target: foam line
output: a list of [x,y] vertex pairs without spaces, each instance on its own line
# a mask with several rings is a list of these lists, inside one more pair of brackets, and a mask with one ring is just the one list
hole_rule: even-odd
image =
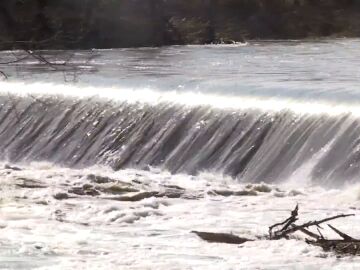
[[324,114],[334,116],[346,114],[350,114],[357,117],[360,116],[360,105],[348,104],[338,104],[329,102],[307,101],[300,101],[292,99],[278,98],[269,98],[249,96],[225,96],[210,94],[172,91],[163,92],[154,90],[147,88],[140,89],[120,88],[78,87],[80,86],[58,84],[42,83],[34,83],[30,84],[24,83],[16,83],[0,82],[0,93],[4,95],[13,94],[21,96],[32,94],[44,96],[53,95],[61,95],[69,97],[80,98],[98,97],[104,99],[115,101],[131,103],[143,103],[153,105],[163,102],[183,105],[191,107],[200,106],[209,106],[220,109],[243,110],[259,110],[267,112],[271,112],[290,111],[299,114],[319,115]]

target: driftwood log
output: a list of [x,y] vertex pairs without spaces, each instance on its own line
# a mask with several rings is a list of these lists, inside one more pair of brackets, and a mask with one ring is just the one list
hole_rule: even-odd
[[[328,223],[329,228],[343,239],[326,239],[321,232],[322,228],[320,225],[327,222],[337,219],[351,216],[355,216],[352,214],[341,214],[325,218],[320,220],[311,221],[298,225],[294,223],[299,220],[298,219],[299,206],[297,205],[291,213],[290,217],[283,221],[284,222],[277,223],[269,227],[269,235],[266,237],[261,237],[261,239],[275,240],[284,239],[289,239],[291,234],[298,232],[304,233],[312,239],[305,239],[306,243],[323,248],[324,251],[332,251],[339,255],[360,255],[360,240],[352,237],[341,231]],[[242,244],[249,241],[256,241],[246,238],[239,237],[233,234],[192,231],[194,233],[202,239],[208,242],[213,243]],[[317,234],[310,230],[310,228],[317,228]]]
[[242,244],[249,241],[253,241],[253,240],[245,238],[242,238],[232,234],[220,233],[213,233],[205,232],[193,231],[191,232],[197,235],[202,239],[208,242],[213,243],[218,243],[237,244]]

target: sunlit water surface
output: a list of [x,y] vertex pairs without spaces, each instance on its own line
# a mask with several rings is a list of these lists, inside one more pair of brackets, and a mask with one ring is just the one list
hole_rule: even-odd
[[[202,241],[189,231],[200,230],[219,232],[229,232],[254,239],[267,235],[269,225],[287,218],[290,210],[299,202],[301,221],[316,219],[340,213],[355,213],[357,216],[331,223],[354,237],[359,237],[360,190],[357,183],[337,189],[331,189],[313,184],[308,177],[313,165],[310,161],[281,183],[264,184],[256,196],[219,196],[213,190],[258,190],[256,185],[248,186],[237,179],[207,171],[192,176],[184,173],[172,175],[168,171],[150,167],[146,170],[124,169],[116,172],[105,166],[93,166],[81,169],[72,169],[48,162],[23,162],[17,165],[22,170],[13,170],[2,163],[0,173],[0,269],[261,269],[359,269],[360,259],[350,257],[340,258],[298,240],[265,241],[261,240],[240,245],[210,244]],[[177,103],[237,108],[248,110],[254,107],[265,111],[286,109],[298,113],[330,113],[359,115],[360,86],[360,39],[305,42],[252,42],[248,44],[213,46],[181,46],[157,48],[123,49],[64,52],[41,52],[52,65],[41,63],[23,52],[0,52],[0,58],[3,63],[25,57],[23,61],[0,65],[0,69],[8,75],[8,81],[0,83],[3,94],[9,91],[19,95],[36,94],[64,94],[81,98],[99,94],[102,98],[156,103],[160,99]],[[180,198],[152,197],[135,202],[124,202],[105,191],[108,185],[122,185],[143,191],[184,190]],[[70,193],[70,198],[59,199],[58,194],[65,193],[74,188],[83,188],[85,183],[100,191],[98,195]],[[92,175],[108,177],[111,183],[94,183]],[[337,237],[327,230],[326,236]]]

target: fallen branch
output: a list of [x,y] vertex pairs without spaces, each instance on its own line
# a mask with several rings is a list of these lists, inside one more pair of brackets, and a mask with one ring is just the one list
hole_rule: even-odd
[[318,239],[323,239],[323,235],[322,235],[319,230],[318,233],[319,231],[319,235],[317,235],[317,234],[310,231],[306,229],[303,228],[299,230],[301,231],[301,232],[313,238]]
[[6,81],[8,78],[7,74],[2,71],[0,71],[0,73],[4,78]]
[[6,65],[18,63],[23,61],[27,59],[28,59],[29,56],[27,54],[27,56],[20,58],[14,59],[16,60],[12,60],[5,62],[0,62],[0,65]]
[[334,216],[317,221],[311,221],[298,226],[299,225],[296,225],[292,224],[291,228],[290,228],[286,230],[280,232],[282,233],[275,233],[275,236],[273,237],[269,237],[273,240],[282,239],[280,238],[285,238],[290,234],[295,233],[295,232],[305,228],[308,228],[313,226],[317,226],[323,223],[333,220],[346,217],[353,216],[355,215],[353,214],[348,214],[346,215],[342,214],[340,215]]
[[310,244],[311,245],[321,247],[324,251],[329,252],[331,251],[337,253],[335,254],[344,255],[355,255],[359,256],[360,254],[360,240],[346,241],[348,240],[334,240],[322,239],[315,241],[306,239],[306,243]]
[[[322,247],[324,251],[332,251],[341,255],[360,255],[360,240],[354,238],[341,231],[328,223],[329,228],[332,230],[342,238],[341,240],[336,240],[326,239],[321,232],[322,227],[320,225],[326,222],[345,217],[354,216],[353,214],[342,214],[318,220],[307,222],[301,225],[296,225],[295,223],[298,219],[298,212],[299,208],[298,204],[291,213],[290,217],[283,221],[275,224],[269,227],[269,235],[268,240],[289,239],[289,235],[299,231],[316,240],[305,239],[306,243],[316,246]],[[213,243],[242,244],[253,240],[246,238],[239,237],[233,234],[192,231],[194,233],[202,239],[208,242]],[[312,227],[316,227],[318,234],[308,230]],[[280,227],[277,231],[273,230]]]
[[344,233],[332,226],[333,225],[328,224],[328,225],[331,229],[345,240],[350,241],[352,241],[357,240]]
[[279,233],[284,231],[289,228],[292,224],[298,220],[297,215],[298,217],[298,205],[296,205],[295,209],[291,212],[291,216],[287,219],[284,221],[280,223],[277,223],[269,227],[269,232],[270,238],[271,240],[274,236],[273,229],[279,226],[284,225],[284,227],[275,233],[275,236]]
[[[342,214],[330,217],[320,220],[307,222],[301,225],[296,225],[295,222],[297,218],[297,214],[298,206],[292,212],[290,217],[283,222],[272,225],[269,229],[269,240],[289,239],[289,235],[299,231],[316,240],[312,240],[306,239],[305,241],[309,244],[316,246],[322,247],[324,251],[333,251],[338,254],[345,255],[360,255],[360,240],[354,238],[342,232],[333,226],[328,224],[329,228],[332,230],[342,238],[342,240],[332,240],[326,239],[323,235],[320,230],[321,229],[320,224],[333,220],[346,217],[353,216],[355,215],[351,214]],[[274,228],[279,226],[283,224],[289,225],[284,231],[284,228],[274,232],[272,232],[273,228]],[[308,228],[316,226],[318,234],[311,232]]]

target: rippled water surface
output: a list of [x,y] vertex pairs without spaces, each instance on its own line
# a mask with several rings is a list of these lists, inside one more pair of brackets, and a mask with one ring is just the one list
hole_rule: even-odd
[[[358,68],[360,61],[359,39],[349,40],[348,39],[311,42],[252,42],[246,45],[198,46],[179,46],[159,48],[121,49],[66,52],[43,52],[49,61],[61,63],[69,59],[69,66],[75,63],[79,65],[81,70],[75,73],[68,69],[65,73],[55,71],[64,69],[60,66],[51,68],[47,65],[36,65],[37,61],[30,57],[9,67],[3,65],[5,70],[8,70],[12,80],[63,82],[64,80],[70,82],[76,81],[86,85],[97,86],[111,86],[116,88],[127,87],[138,89],[147,88],[166,91],[185,91],[211,93],[226,95],[245,95],[271,97],[289,97],[297,99],[320,99],[334,101],[360,102],[360,72]],[[14,53],[1,53],[2,62],[27,56],[19,51]]]

